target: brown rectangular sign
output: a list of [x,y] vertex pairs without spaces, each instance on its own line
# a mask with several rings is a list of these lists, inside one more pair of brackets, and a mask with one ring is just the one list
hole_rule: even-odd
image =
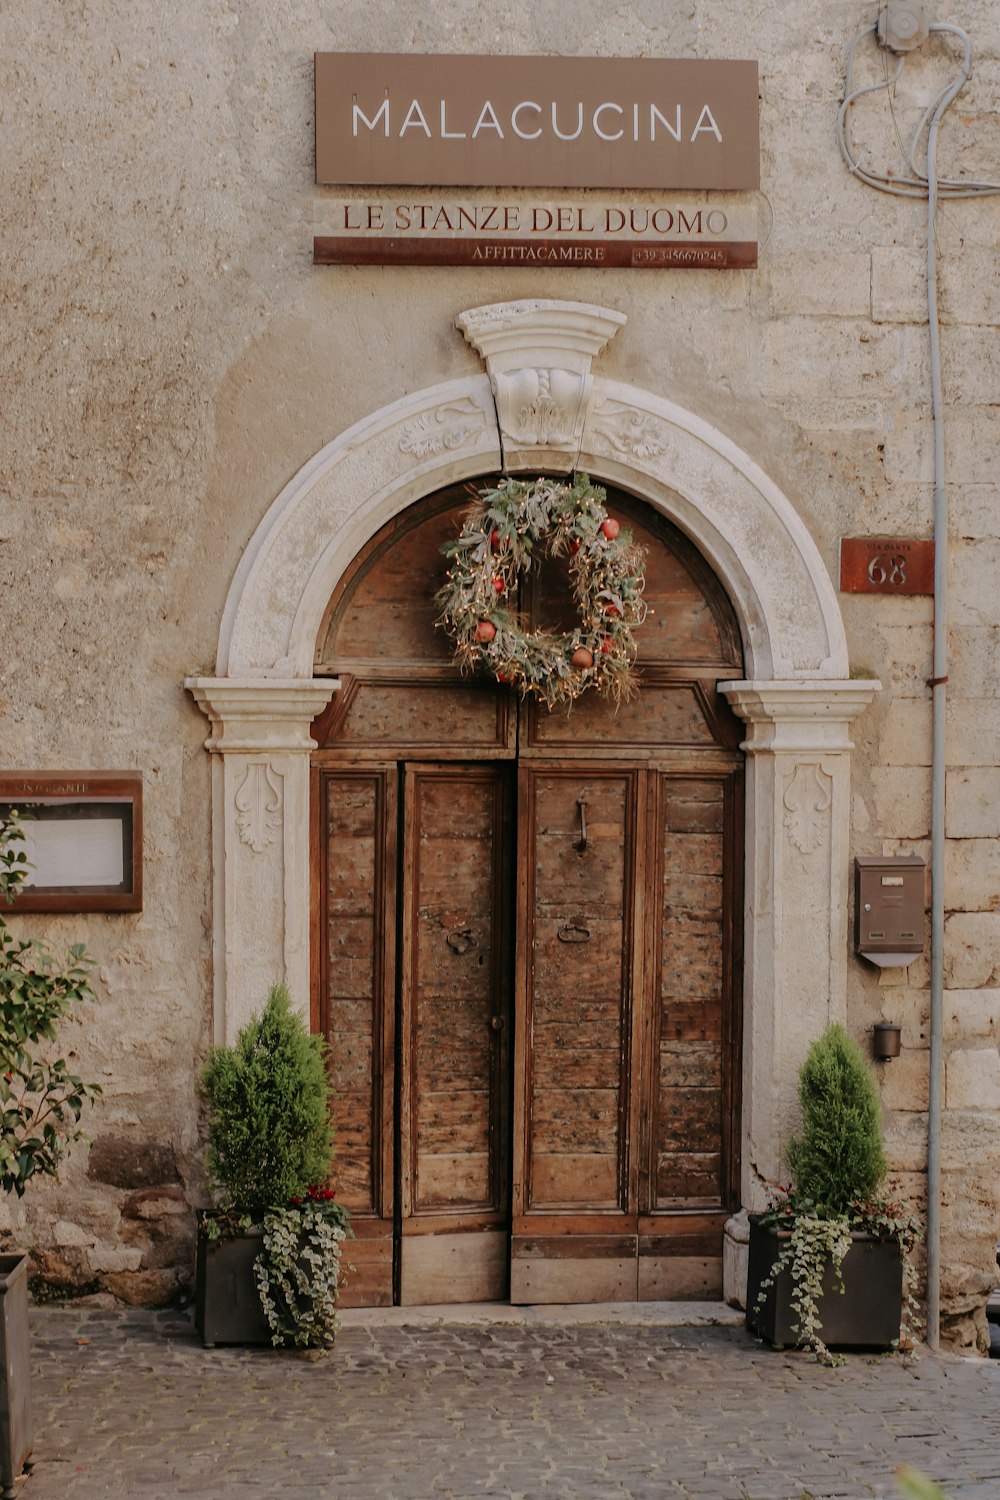
[[932,540],[894,537],[841,538],[841,572],[840,587],[842,592],[914,595],[932,595],[934,591],[934,544]]
[[317,265],[524,266],[599,268],[675,269],[680,268],[706,269],[753,268],[757,263],[757,242],[724,241],[719,243],[688,241],[658,244],[640,240],[575,240],[551,238],[536,242],[507,238],[420,238],[315,236],[313,264]]
[[316,181],[322,184],[559,187],[752,190],[759,186],[757,63],[746,61],[316,53]]

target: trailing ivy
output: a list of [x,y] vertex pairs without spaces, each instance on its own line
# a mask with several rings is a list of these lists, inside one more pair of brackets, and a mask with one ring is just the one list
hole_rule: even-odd
[[254,1263],[254,1273],[262,1305],[276,1346],[331,1347],[339,1324],[336,1316],[337,1292],[343,1240],[350,1231],[348,1217],[329,1190],[310,1188],[305,1198],[285,1208],[272,1211],[264,1217],[263,1250]]

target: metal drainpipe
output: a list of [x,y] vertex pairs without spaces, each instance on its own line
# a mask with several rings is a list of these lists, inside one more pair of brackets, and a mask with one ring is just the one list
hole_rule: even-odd
[[934,445],[934,539],[935,543],[932,701],[931,942],[931,1018],[929,1066],[927,1220],[927,1343],[935,1351],[940,1341],[941,1210],[941,1121],[943,1102],[944,919],[946,756],[946,722],[948,667],[948,497],[945,483],[944,424],[937,291],[936,211],[938,198],[937,137],[941,118],[969,76],[969,38],[959,28],[946,24],[931,26],[932,31],[950,31],[960,36],[967,47],[962,73],[938,103],[929,126],[927,154],[928,209],[927,256],[927,283]]

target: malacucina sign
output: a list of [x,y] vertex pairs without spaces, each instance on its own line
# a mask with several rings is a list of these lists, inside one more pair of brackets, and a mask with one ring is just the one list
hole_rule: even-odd
[[759,185],[757,64],[751,61],[447,56],[318,53],[315,59],[316,113],[316,181],[322,184],[658,189],[756,189]]

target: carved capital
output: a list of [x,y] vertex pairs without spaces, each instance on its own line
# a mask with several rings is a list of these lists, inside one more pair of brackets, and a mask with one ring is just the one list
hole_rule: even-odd
[[747,723],[748,731],[743,747],[749,754],[851,751],[850,724],[868,705],[882,686],[877,680],[840,680],[815,679],[767,682],[722,682],[718,686],[738,715]]
[[205,743],[205,748],[216,754],[236,754],[309,752],[317,747],[310,734],[311,723],[321,713],[340,684],[339,679],[328,678],[311,680],[190,678],[184,683],[212,724],[212,733]]

